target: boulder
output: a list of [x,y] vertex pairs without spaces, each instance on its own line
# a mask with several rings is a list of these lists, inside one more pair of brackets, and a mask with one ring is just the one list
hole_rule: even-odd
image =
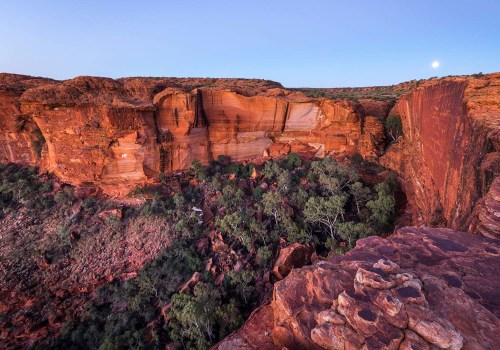
[[297,243],[292,244],[292,245],[282,248],[281,249],[278,256],[273,268],[273,274],[279,279],[283,279],[287,275],[288,275],[293,268],[299,268],[308,264],[311,262],[311,257],[313,252],[313,248]]

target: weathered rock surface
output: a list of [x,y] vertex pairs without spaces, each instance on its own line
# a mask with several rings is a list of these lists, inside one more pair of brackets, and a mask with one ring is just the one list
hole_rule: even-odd
[[225,338],[224,341],[213,347],[213,349],[222,350],[245,349],[252,349],[273,350],[277,348],[272,341],[271,332],[265,329],[272,329],[273,325],[273,308],[269,305],[264,305],[253,312],[245,324],[241,327],[239,331],[232,334]]
[[474,204],[488,192],[491,182],[499,175],[500,125],[500,72],[476,78],[458,77],[423,81],[417,89],[411,84],[397,88],[402,91],[413,91],[401,97],[390,113],[402,117],[404,137],[389,148],[383,156],[384,138],[383,120],[393,102],[362,99],[358,103],[320,98],[309,98],[300,92],[283,89],[280,84],[263,80],[225,79],[127,78],[117,80],[93,77],[79,77],[62,82],[46,79],[4,74],[0,75],[0,161],[40,166],[42,171],[51,171],[65,182],[88,188],[99,187],[109,194],[124,195],[137,185],[156,180],[161,173],[188,168],[196,158],[205,164],[223,154],[239,161],[266,156],[278,156],[293,152],[321,157],[331,153],[360,154],[366,159],[375,161],[381,156],[381,164],[399,172],[415,224],[443,223],[454,229],[466,230],[479,214],[473,211]]
[[0,161],[41,166],[42,171],[51,171],[64,182],[76,185],[98,186],[108,193],[123,195],[136,185],[155,179],[161,173],[188,168],[195,159],[207,163],[222,154],[238,161],[253,159],[271,153],[270,148],[276,143],[280,145],[280,154],[295,151],[305,154],[323,156],[330,152],[356,153],[361,143],[362,153],[370,157],[379,155],[383,131],[380,122],[368,118],[366,124],[367,135],[362,139],[362,128],[365,109],[381,115],[386,107],[364,101],[366,108],[351,102],[308,98],[302,93],[285,90],[277,83],[258,80],[220,79],[130,78],[116,80],[94,77],[79,77],[63,82],[4,74],[0,78]]
[[[265,348],[310,349],[451,349],[471,348],[494,349],[500,341],[500,283],[496,278],[500,264],[500,244],[498,240],[454,231],[449,229],[419,228],[408,227],[400,230],[388,238],[371,237],[357,241],[357,247],[345,254],[299,269],[295,269],[285,278],[275,284],[272,302],[259,312],[269,314],[269,306],[273,311],[273,320],[263,320],[258,314],[254,314],[242,329],[217,345],[216,349],[237,348],[250,349]],[[267,334],[254,344],[252,340],[257,338],[252,334]]]
[[314,249],[310,247],[297,243],[292,244],[292,245],[282,248],[279,253],[278,257],[274,265],[273,273],[277,278],[282,279],[292,271],[292,269],[297,268],[303,267],[311,262],[311,256]]
[[413,222],[417,224],[429,224],[444,218],[447,227],[466,231],[471,222],[474,203],[485,195],[491,182],[484,180],[496,177],[499,173],[481,166],[487,155],[491,154],[497,159],[500,149],[500,72],[477,78],[465,77],[426,81],[421,88],[401,97],[390,113],[401,117],[404,136],[399,142],[391,146],[381,160],[382,165],[393,169],[401,175],[410,206],[414,215]]
[[15,162],[30,165],[37,165],[40,161],[40,152],[43,145],[42,135],[36,123],[31,119],[23,116],[19,108],[19,99],[23,93],[27,89],[52,82],[50,79],[40,78],[34,78],[20,75],[8,74],[0,74],[0,162]]
[[497,177],[492,183],[486,196],[480,201],[476,207],[476,220],[474,220],[470,231],[476,231],[488,237],[495,238],[500,238],[500,177]]
[[375,160],[381,155],[383,150],[384,136],[384,127],[382,121],[378,118],[372,116],[368,116],[364,118],[363,132],[359,144],[358,150],[361,155],[366,159]]

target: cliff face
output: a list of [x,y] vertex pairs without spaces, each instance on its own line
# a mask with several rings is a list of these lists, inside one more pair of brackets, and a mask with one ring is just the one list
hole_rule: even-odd
[[496,274],[500,261],[500,248],[498,241],[445,229],[403,228],[389,238],[371,237],[357,241],[356,248],[345,254],[299,269],[295,269],[283,280],[275,284],[271,303],[258,309],[241,329],[218,344],[215,349],[334,349],[466,349],[492,349],[500,341],[498,333],[500,310],[497,283],[490,278]]
[[[41,166],[41,170],[54,173],[64,182],[76,185],[102,187],[106,193],[123,195],[136,185],[153,179],[161,173],[189,168],[195,159],[205,164],[221,155],[228,156],[237,161],[249,160],[271,154],[272,145],[276,143],[281,150],[296,150],[322,156],[327,152],[346,152],[352,154],[359,150],[368,156],[377,155],[379,146],[365,141],[360,149],[364,109],[350,102],[308,98],[301,93],[285,90],[277,83],[255,80],[219,79],[130,78],[118,80],[92,77],[80,77],[62,82],[44,80],[37,83],[25,84],[13,94],[8,89],[13,77],[5,74],[0,81],[1,112],[1,161]],[[371,127],[368,139],[375,131],[377,140],[383,139],[383,129]]]
[[31,119],[23,115],[20,110],[19,99],[23,92],[30,88],[45,84],[51,81],[50,79],[38,78],[33,78],[25,76],[6,74],[0,74],[0,162],[17,162],[29,165],[39,165],[41,149],[44,141],[37,124]]
[[[397,171],[404,178],[404,185],[414,216],[414,223],[428,224],[444,219],[448,227],[466,230],[472,219],[472,209],[475,202],[485,194],[493,178],[498,175],[498,165],[490,159],[498,157],[500,134],[499,116],[500,82],[500,74],[493,74],[479,79],[453,78],[440,81],[430,81],[424,86],[400,98],[390,114],[401,116],[404,135],[400,142],[391,146],[381,160],[381,164]],[[488,153],[492,154],[489,161],[493,166],[482,166],[482,162],[487,158]]]
[[40,163],[42,171],[52,172],[65,182],[76,184],[95,184],[110,185],[116,188],[135,184],[144,180],[158,170],[159,148],[156,142],[156,131],[153,105],[132,98],[125,90],[121,84],[111,79],[95,78],[77,78],[70,81],[55,85],[46,85],[28,90],[21,96],[21,111],[38,125],[46,141],[42,150]]

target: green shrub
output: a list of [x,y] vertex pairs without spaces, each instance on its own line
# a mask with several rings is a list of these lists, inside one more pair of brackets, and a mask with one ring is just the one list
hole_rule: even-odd
[[403,131],[402,125],[401,118],[397,116],[388,116],[385,121],[385,129],[387,133],[393,141],[395,141],[402,135]]

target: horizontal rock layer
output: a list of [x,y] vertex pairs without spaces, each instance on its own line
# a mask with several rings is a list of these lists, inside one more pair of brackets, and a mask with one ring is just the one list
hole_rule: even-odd
[[500,323],[500,283],[496,277],[500,264],[500,245],[498,240],[458,232],[448,229],[416,228],[402,228],[387,239],[371,237],[357,241],[356,249],[304,268],[295,269],[283,280],[275,284],[272,302],[255,312],[241,329],[217,345],[216,349],[344,349],[430,349],[434,348],[451,349],[493,349],[500,341],[498,330]]
[[132,78],[117,80],[92,77],[81,77],[61,82],[45,80],[35,83],[27,78],[2,75],[0,79],[1,96],[0,162],[12,162],[41,166],[42,170],[52,172],[65,182],[77,185],[93,185],[102,187],[108,193],[125,194],[131,187],[149,180],[164,172],[188,168],[195,159],[207,163],[221,155],[228,156],[237,161],[247,160],[267,155],[272,144],[294,144],[297,149],[308,149],[321,156],[328,152],[342,152],[353,153],[359,150],[370,156],[380,153],[380,143],[385,136],[379,122],[369,121],[369,135],[365,136],[360,147],[365,109],[351,102],[308,98],[301,93],[284,90],[276,83],[261,81],[195,79],[191,81],[185,79],[157,78]]

